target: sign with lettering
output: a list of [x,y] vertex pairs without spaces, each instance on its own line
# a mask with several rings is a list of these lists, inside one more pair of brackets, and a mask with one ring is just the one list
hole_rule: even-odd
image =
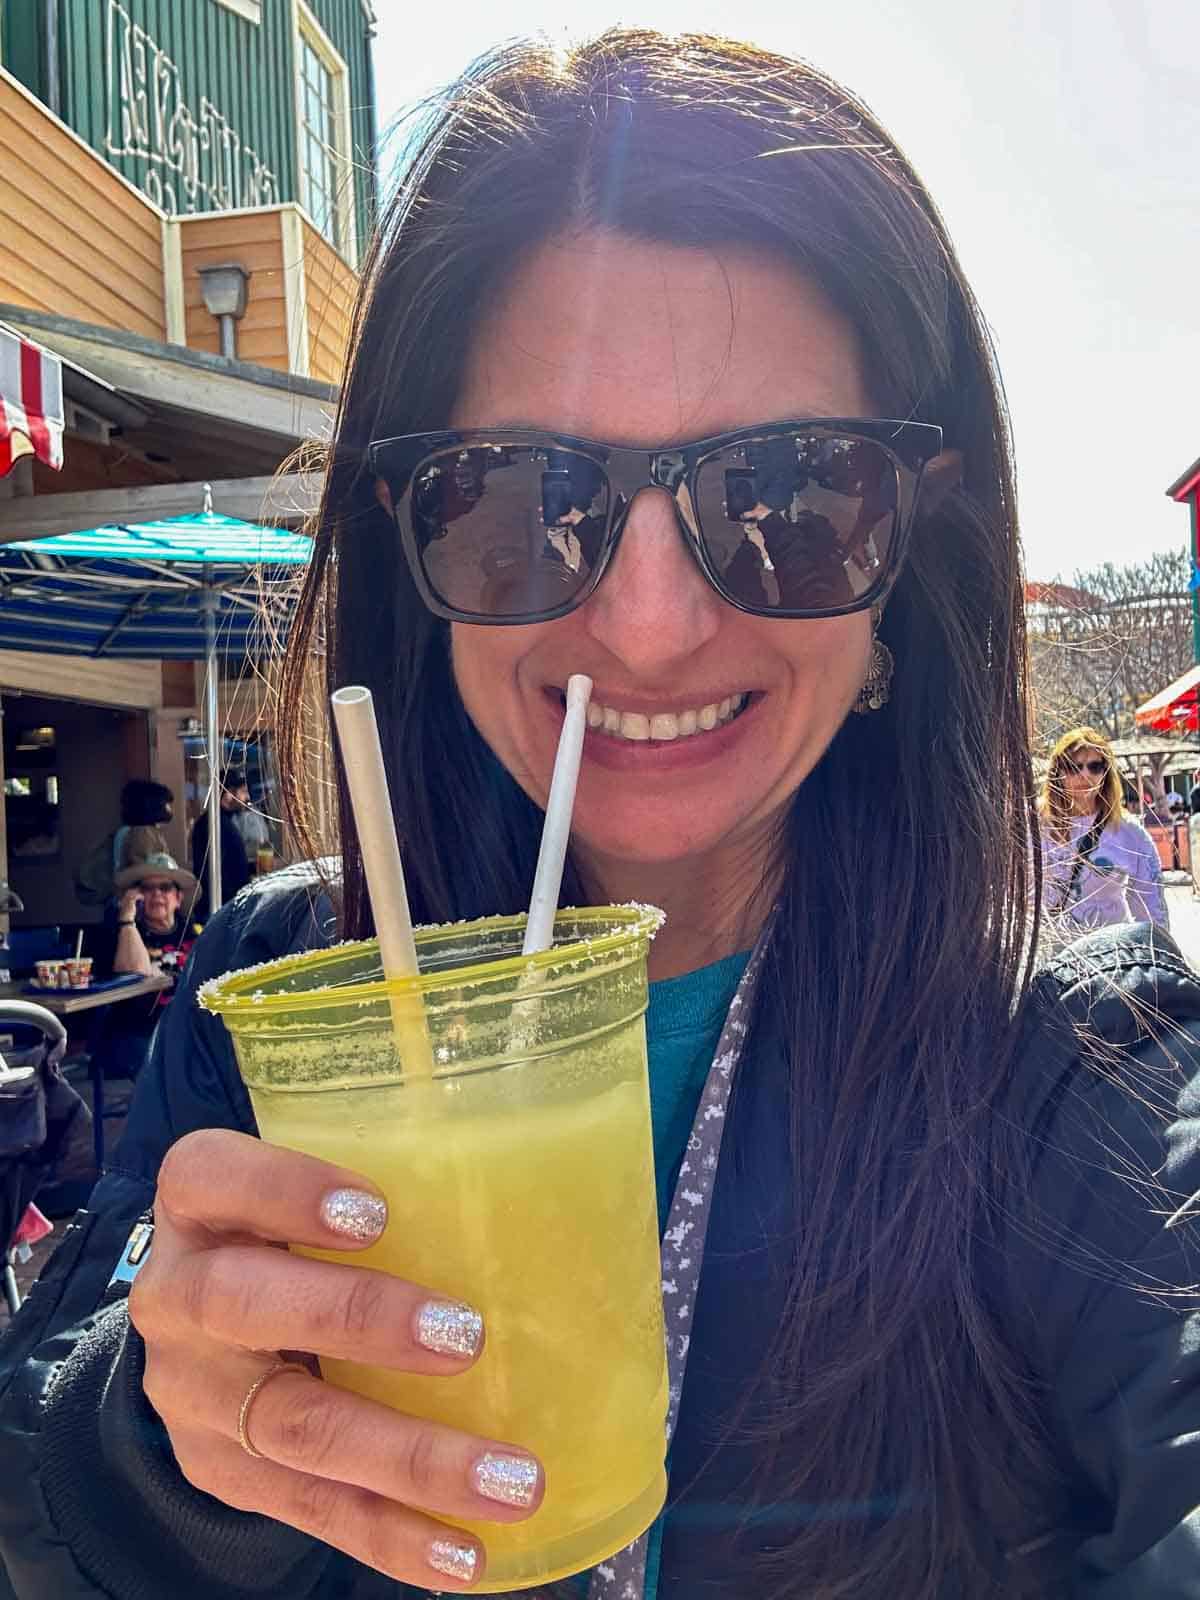
[[110,156],[131,159],[138,171],[136,182],[168,215],[274,204],[279,200],[278,180],[212,101],[202,94],[196,111],[185,101],[178,67],[141,26],[134,22],[119,0],[109,0],[106,33],[106,83],[107,129],[104,148]]

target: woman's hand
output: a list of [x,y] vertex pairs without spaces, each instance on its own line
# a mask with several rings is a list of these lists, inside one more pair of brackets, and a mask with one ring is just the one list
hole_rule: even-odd
[[139,887],[133,886],[123,892],[118,903],[118,920],[122,922],[133,922],[142,908],[143,894]]
[[185,1135],[168,1153],[159,1172],[153,1250],[133,1285],[128,1311],[146,1346],[145,1391],[169,1432],[179,1467],[189,1482],[227,1504],[286,1522],[391,1577],[421,1587],[465,1589],[482,1575],[486,1556],[473,1536],[435,1521],[427,1512],[465,1520],[520,1521],[537,1508],[543,1492],[542,1470],[524,1450],[405,1415],[298,1371],[282,1371],[261,1385],[244,1418],[244,1436],[263,1459],[250,1455],[238,1439],[239,1417],[250,1389],[288,1352],[298,1351],[433,1376],[459,1374],[473,1363],[482,1345],[483,1325],[471,1308],[454,1306],[416,1285],[367,1268],[304,1259],[278,1247],[284,1242],[337,1250],[364,1248],[378,1238],[385,1220],[385,1205],[371,1185],[344,1169],[224,1129]]

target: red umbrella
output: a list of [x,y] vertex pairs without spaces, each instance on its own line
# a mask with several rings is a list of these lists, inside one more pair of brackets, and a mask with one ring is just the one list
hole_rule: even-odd
[[1193,667],[1167,687],[1135,710],[1135,723],[1140,728],[1165,733],[1200,731],[1200,705],[1197,698],[1200,693],[1200,664]]

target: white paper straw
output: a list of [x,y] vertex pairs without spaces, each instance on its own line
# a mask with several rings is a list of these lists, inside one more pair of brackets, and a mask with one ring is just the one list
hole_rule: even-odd
[[[335,691],[331,698],[385,978],[392,980],[415,977],[419,971],[409,905],[371,692],[363,686],[350,686]],[[392,1012],[404,1069],[416,1075],[432,1072],[431,1053],[419,994],[392,997]]]
[[566,690],[566,712],[556,755],[522,952],[527,956],[549,949],[552,943],[554,918],[557,909],[587,723],[587,710],[593,683],[587,675],[577,674],[569,678]]
[[81,927],[77,932],[74,954],[74,958],[77,962],[81,959],[82,949],[84,935],[84,931]]

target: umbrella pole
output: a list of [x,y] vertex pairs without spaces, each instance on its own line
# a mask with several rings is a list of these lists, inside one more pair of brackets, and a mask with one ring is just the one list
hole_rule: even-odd
[[209,873],[208,913],[210,917],[222,906],[222,874],[220,786],[222,764],[218,748],[219,726],[216,635],[216,612],[219,600],[215,590],[207,589],[201,598],[205,626],[206,666],[205,689],[205,742],[209,781],[207,801]]

